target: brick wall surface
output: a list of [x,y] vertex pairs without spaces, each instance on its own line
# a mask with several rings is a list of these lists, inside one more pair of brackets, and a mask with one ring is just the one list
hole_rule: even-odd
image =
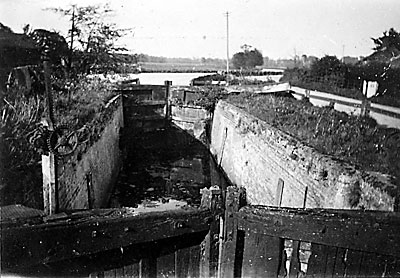
[[98,140],[86,149],[83,142],[72,155],[59,161],[57,169],[59,196],[59,206],[60,210],[98,208],[106,206],[111,191],[118,175],[121,164],[121,158],[119,146],[119,138],[120,128],[123,127],[123,116],[122,103],[119,98],[113,105],[117,106],[111,118],[103,130]]
[[[393,185],[386,181],[382,181],[383,175],[378,174],[372,175],[361,171],[350,165],[321,154],[290,136],[242,110],[224,101],[220,101],[215,109],[213,121],[211,141],[211,151],[230,179],[232,183],[246,188],[248,201],[252,204],[267,205],[277,205],[281,195],[281,206],[292,207],[304,207],[313,208],[318,207],[344,209],[353,209],[394,210],[395,204],[395,197],[390,195],[385,188],[393,188]],[[279,194],[279,179],[283,182],[283,192]]]

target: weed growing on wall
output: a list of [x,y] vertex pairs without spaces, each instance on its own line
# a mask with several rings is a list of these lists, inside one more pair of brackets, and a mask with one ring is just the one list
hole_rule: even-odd
[[[221,99],[225,99],[228,95],[225,87],[218,86],[214,86],[210,85],[211,86],[188,86],[180,87],[173,89],[176,91],[175,95],[170,100],[173,105],[181,106],[186,105],[193,105],[202,107],[208,111],[213,113],[216,103]],[[182,96],[186,95],[190,95],[190,98],[186,99]],[[181,94],[176,94],[179,92]]]
[[215,106],[218,101],[218,100],[223,99],[227,97],[227,95],[226,91],[224,87],[216,86],[208,86],[210,87],[205,87],[204,90],[200,91],[201,93],[201,97],[195,101],[194,100],[194,104],[202,107],[211,112],[214,111]]

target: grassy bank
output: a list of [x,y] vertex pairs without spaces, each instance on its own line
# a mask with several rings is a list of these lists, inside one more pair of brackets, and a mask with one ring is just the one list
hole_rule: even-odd
[[248,93],[235,96],[230,96],[227,100],[231,103],[245,110],[251,114],[298,139],[322,153],[333,157],[338,160],[349,162],[364,170],[380,172],[392,176],[394,184],[400,185],[400,130],[384,128],[377,125],[375,121],[370,118],[350,116],[332,109],[316,107],[306,101],[298,101],[293,98],[283,97],[277,97],[269,95],[257,95]]

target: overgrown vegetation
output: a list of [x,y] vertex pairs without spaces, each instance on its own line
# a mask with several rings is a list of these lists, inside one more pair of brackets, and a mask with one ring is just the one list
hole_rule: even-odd
[[[45,117],[45,98],[43,94],[33,94],[18,88],[12,88],[3,98],[5,104],[1,107],[0,138],[0,184],[1,206],[16,203],[40,209],[43,207],[42,198],[41,157],[39,150],[32,145],[28,139],[40,124],[41,120]],[[72,130],[77,130],[80,144],[87,142],[86,146],[97,140],[110,114],[104,112],[106,104],[115,94],[108,82],[97,80],[90,80],[83,78],[78,83],[71,83],[68,91],[54,91],[54,104],[56,120],[56,125],[66,125]]]
[[[362,92],[362,85],[363,80],[378,81],[379,87],[377,96],[371,98],[371,101],[382,104],[400,107],[400,68],[390,68],[385,64],[376,62],[372,62],[367,64],[349,65],[342,64],[335,56],[327,56],[314,63],[311,69],[298,68],[286,70],[281,80],[283,82],[289,82],[293,85],[312,90],[317,90],[347,97],[361,100],[365,98]],[[320,66],[328,59],[336,61],[333,65],[329,65]]]
[[374,51],[371,55],[354,65],[349,65],[342,62],[335,56],[326,56],[314,62],[309,69],[304,68],[287,69],[281,81],[288,81],[295,85],[310,89],[323,91],[352,98],[363,99],[362,88],[364,80],[371,81],[377,81],[379,84],[377,95],[371,99],[373,102],[400,107],[400,34],[392,28],[388,32],[384,32],[383,36],[371,40],[375,43]]
[[[40,147],[41,151],[34,147],[28,140],[39,126],[42,119],[45,115],[44,75],[42,67],[38,57],[47,57],[51,73],[50,79],[53,90],[53,97],[56,125],[67,125],[70,129],[78,132],[78,138],[80,143],[86,146],[97,140],[110,114],[104,112],[105,106],[114,94],[108,82],[93,79],[89,80],[84,76],[89,72],[105,72],[120,65],[120,56],[114,54],[123,48],[116,46],[116,40],[128,30],[119,29],[112,23],[108,23],[102,20],[112,12],[107,5],[103,6],[72,7],[66,10],[56,9],[55,11],[71,17],[73,22],[68,45],[66,40],[58,33],[38,29],[31,31],[29,25],[24,26],[24,34],[14,34],[11,29],[1,25],[0,30],[12,47],[5,47],[1,49],[5,57],[11,57],[9,63],[2,66],[0,82],[5,82],[6,77],[13,67],[29,65],[20,70],[23,74],[22,78],[18,75],[18,80],[6,90],[4,84],[0,87],[2,100],[0,129],[0,186],[1,200],[0,205],[4,205],[17,203],[40,209],[42,208],[42,185],[40,152],[46,149],[45,145]],[[16,59],[15,48],[21,53],[26,53],[26,48],[35,50],[36,59]],[[12,44],[13,40],[20,37],[30,42],[23,49],[18,45]]]
[[11,90],[8,95],[4,97],[4,103],[1,107],[0,138],[0,205],[4,205],[16,203],[38,208],[42,208],[42,195],[41,188],[42,180],[41,173],[40,156],[26,138],[29,134],[40,122],[44,112],[44,96],[28,96],[21,94],[16,90]]
[[225,88],[226,87],[216,86],[192,86],[188,87],[183,87],[175,91],[185,92],[191,95],[189,99],[184,100],[179,94],[175,93],[175,97],[172,97],[171,100],[172,104],[180,106],[185,105],[191,105],[200,106],[210,112],[213,112],[216,104],[220,99],[225,99],[229,96]]
[[323,108],[313,106],[307,101],[299,101],[293,98],[271,96],[273,95],[260,95],[248,93],[229,97],[229,102],[247,111],[251,114],[313,147],[321,153],[333,156],[337,159],[349,162],[367,171],[375,171],[390,175],[395,178],[395,183],[400,186],[400,131],[396,129],[379,127],[372,118],[351,116],[327,107]]

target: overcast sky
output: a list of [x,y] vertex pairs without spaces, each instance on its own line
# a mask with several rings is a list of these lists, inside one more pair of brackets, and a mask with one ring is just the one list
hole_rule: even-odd
[[328,54],[341,57],[343,53],[347,56],[365,56],[371,54],[374,45],[371,38],[381,36],[384,31],[392,27],[400,32],[400,0],[195,0],[115,0],[109,1],[91,0],[0,0],[0,22],[12,28],[14,32],[22,32],[22,27],[28,23],[34,28],[41,28],[58,31],[65,36],[70,25],[68,19],[42,9],[49,7],[61,7],[66,8],[72,4],[81,6],[108,2],[117,14],[111,19],[122,28],[134,28],[134,35],[124,39],[121,43],[134,53],[143,53],[156,56],[179,57],[226,57],[226,18],[225,13],[229,10],[229,49],[231,55],[241,50],[239,46],[246,44],[256,47],[266,56],[273,58],[288,58],[303,54],[321,57]]

